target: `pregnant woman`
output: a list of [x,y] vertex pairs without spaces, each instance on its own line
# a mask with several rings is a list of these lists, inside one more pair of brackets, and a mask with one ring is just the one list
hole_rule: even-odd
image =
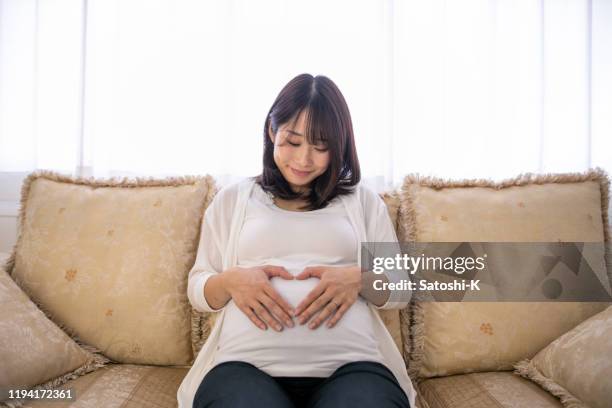
[[404,278],[399,270],[377,275],[360,268],[360,242],[398,242],[383,200],[375,192],[360,184],[360,172],[349,111],[344,98],[334,83],[326,77],[303,74],[290,81],[276,98],[265,121],[263,171],[259,176],[232,184],[218,191],[205,213],[196,261],[188,279],[188,298],[197,311],[219,313],[210,334],[178,391],[179,407],[335,407],[414,407],[415,393],[400,354],[376,309],[403,308],[409,299],[399,293],[372,290],[372,281],[395,282]]

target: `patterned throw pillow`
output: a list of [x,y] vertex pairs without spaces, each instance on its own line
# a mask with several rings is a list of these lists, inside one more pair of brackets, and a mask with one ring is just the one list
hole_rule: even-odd
[[12,404],[21,405],[9,397],[8,389],[48,388],[59,385],[103,366],[109,360],[100,355],[92,353],[81,347],[45,316],[16,284],[4,270],[0,268],[0,400]]
[[525,377],[531,379],[559,398],[565,407],[580,407],[605,408],[610,407],[612,400],[612,327],[612,306],[591,317],[557,339],[541,351],[532,360],[526,359],[516,364],[516,372]]
[[[449,181],[429,177],[407,176],[402,186],[400,207],[401,241],[440,242],[609,242],[607,213],[609,181],[602,170],[597,169],[580,174],[534,175],[529,174],[498,183],[483,180]],[[419,302],[413,298],[410,306],[401,312],[402,330],[410,332],[408,341],[404,340],[404,356],[408,364],[408,372],[415,381],[430,377],[479,371],[512,370],[513,364],[522,359],[531,357],[552,341],[586,319],[607,307],[608,303],[547,302],[535,303],[521,302]]]
[[127,180],[97,180],[68,177],[45,171],[32,173],[24,182],[20,218],[20,235],[13,255],[8,264],[9,272],[17,284],[61,327],[116,362],[124,363],[166,365],[191,365],[207,331],[205,317],[191,308],[186,294],[188,273],[195,260],[203,213],[215,192],[213,177],[185,177],[162,180],[145,179]]

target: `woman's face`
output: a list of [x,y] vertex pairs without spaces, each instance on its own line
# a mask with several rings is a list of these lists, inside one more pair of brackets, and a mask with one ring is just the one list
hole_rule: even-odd
[[308,188],[311,182],[326,171],[330,161],[329,152],[327,148],[324,144],[313,145],[309,144],[305,135],[306,123],[306,115],[303,111],[294,123],[290,122],[281,125],[274,135],[270,129],[269,135],[274,145],[274,151],[273,155],[275,163],[280,170],[285,179],[294,191],[298,192]]

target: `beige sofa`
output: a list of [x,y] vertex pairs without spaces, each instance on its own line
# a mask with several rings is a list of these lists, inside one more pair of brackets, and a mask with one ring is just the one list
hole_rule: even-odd
[[[38,389],[72,390],[73,401],[34,400],[3,402],[9,406],[44,407],[176,407],[176,391],[207,336],[214,315],[196,312],[186,300],[186,279],[197,249],[203,211],[220,188],[210,176],[168,179],[106,180],[79,179],[39,170],[24,181],[18,242],[4,266],[11,281],[0,281],[3,304],[1,346],[0,386],[21,384]],[[557,338],[606,308],[609,304],[532,304],[430,303],[413,301],[407,309],[380,312],[402,355],[419,393],[417,405],[423,408],[504,407],[560,407],[576,395],[567,396],[567,389],[552,386],[533,374],[534,356]],[[400,189],[382,194],[401,241],[581,241],[610,241],[607,213],[609,183],[604,172],[596,170],[581,174],[522,176],[498,184],[480,180],[448,181],[409,175]]]

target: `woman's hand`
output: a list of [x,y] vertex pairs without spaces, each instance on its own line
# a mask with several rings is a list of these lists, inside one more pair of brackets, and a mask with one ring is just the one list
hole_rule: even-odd
[[234,267],[227,270],[222,273],[225,288],[239,309],[257,326],[263,330],[267,330],[267,324],[277,331],[282,331],[283,327],[280,322],[284,322],[286,326],[293,327],[293,308],[278,293],[270,283],[270,278],[279,277],[289,280],[295,279],[283,266],[262,265],[248,268]]
[[335,325],[356,300],[362,287],[362,281],[361,270],[359,266],[341,267],[316,266],[306,268],[295,278],[301,280],[316,276],[320,281],[317,285],[296,308],[295,313],[299,320],[300,324],[305,324],[317,311],[322,310],[309,324],[309,328],[315,329],[331,315],[334,315],[327,323],[327,327],[331,328]]

